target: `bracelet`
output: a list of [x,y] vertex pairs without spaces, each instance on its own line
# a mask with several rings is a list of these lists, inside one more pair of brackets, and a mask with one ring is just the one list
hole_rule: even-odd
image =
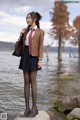
[[39,63],[42,63],[42,61],[39,61]]
[[39,59],[39,62],[42,62],[42,59]]
[[41,61],[42,63],[42,59],[38,59],[40,63]]
[[40,60],[42,60],[42,58],[37,58]]

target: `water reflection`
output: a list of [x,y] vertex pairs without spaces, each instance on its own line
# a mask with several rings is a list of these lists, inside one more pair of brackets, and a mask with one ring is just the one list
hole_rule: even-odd
[[[48,92],[50,100],[50,104],[53,103],[56,98],[62,98],[67,97],[65,96],[72,97],[78,95],[79,95],[80,91],[80,79],[79,81],[80,75],[80,59],[78,62],[78,59],[65,59],[61,62],[57,62],[56,66],[55,67],[54,69],[53,67],[53,71],[52,69],[50,76],[51,74],[51,77],[48,81],[48,89],[49,87]],[[61,80],[59,76],[63,73],[65,72],[68,72],[72,74],[73,74],[75,79],[73,80]]]
[[80,74],[80,58],[78,58],[77,69],[78,74]]
[[52,103],[51,107],[52,106],[53,106],[54,99],[55,100],[58,96],[58,98],[64,95],[65,94],[63,90],[62,92],[62,87],[64,90],[64,85],[59,78],[59,75],[65,72],[65,64],[64,66],[63,62],[58,62],[57,60],[57,64],[56,64],[54,69],[51,65],[51,68],[53,68],[51,72],[50,70],[50,75],[51,77],[48,81],[48,90],[47,88],[50,100],[50,105]]

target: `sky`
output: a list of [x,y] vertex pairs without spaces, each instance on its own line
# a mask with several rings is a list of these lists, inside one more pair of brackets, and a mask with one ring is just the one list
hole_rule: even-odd
[[[41,21],[40,22],[41,30],[42,28],[45,32],[44,43],[44,45],[46,45],[51,43],[53,39],[49,36],[48,32],[49,32],[51,28],[51,24],[50,20],[51,18],[49,13],[53,10],[52,9],[54,6],[54,0],[0,0],[0,41],[12,42],[16,42],[19,37],[20,32],[22,29],[23,28],[27,27],[26,19],[26,15],[30,12],[32,11],[39,12],[43,17]],[[71,25],[76,16],[80,15],[80,3],[69,3],[67,4],[68,8],[69,13],[70,11],[69,20],[69,21]],[[53,45],[57,45],[57,43],[56,42],[52,42],[55,44]],[[68,43],[67,44],[68,46]]]

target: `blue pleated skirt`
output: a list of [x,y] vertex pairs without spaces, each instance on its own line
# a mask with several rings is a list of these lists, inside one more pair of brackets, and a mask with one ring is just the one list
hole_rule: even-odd
[[21,70],[26,71],[32,72],[36,70],[41,70],[37,68],[39,67],[37,66],[38,62],[38,57],[36,55],[35,57],[30,55],[29,52],[29,46],[25,46],[23,53],[20,60],[19,69],[23,69]]

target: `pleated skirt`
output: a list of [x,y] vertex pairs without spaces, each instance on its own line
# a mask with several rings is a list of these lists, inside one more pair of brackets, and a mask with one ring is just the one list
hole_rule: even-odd
[[23,53],[20,60],[19,69],[23,69],[21,70],[26,71],[32,72],[36,70],[42,70],[40,69],[42,68],[38,69],[37,63],[38,65],[38,57],[36,55],[35,57],[30,55],[29,52],[29,46],[25,46]]

